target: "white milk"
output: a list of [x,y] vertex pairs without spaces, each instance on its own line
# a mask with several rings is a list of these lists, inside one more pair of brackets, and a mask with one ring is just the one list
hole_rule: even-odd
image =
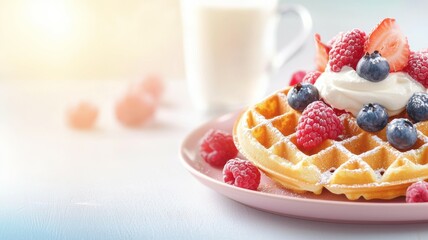
[[268,68],[275,51],[275,34],[277,19],[275,12],[276,1],[250,0],[245,1],[239,0],[221,0],[213,1],[182,0],[182,8],[185,52],[186,72],[189,90],[193,101],[198,109],[213,111],[226,111],[238,108],[257,100],[265,93],[270,76]]

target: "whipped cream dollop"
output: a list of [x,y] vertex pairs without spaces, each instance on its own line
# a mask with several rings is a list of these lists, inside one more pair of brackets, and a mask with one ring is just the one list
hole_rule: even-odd
[[410,97],[416,92],[426,92],[426,88],[412,78],[406,72],[398,72],[390,73],[385,80],[378,82],[371,82],[363,78],[359,77],[356,71],[350,67],[343,67],[340,72],[333,72],[328,69],[318,78],[315,84],[322,98],[333,107],[338,109],[345,110],[356,116],[365,104],[372,103],[378,103],[385,107],[390,117],[396,115],[403,111]]

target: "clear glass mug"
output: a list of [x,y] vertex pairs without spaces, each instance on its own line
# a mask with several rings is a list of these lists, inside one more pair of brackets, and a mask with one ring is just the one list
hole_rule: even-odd
[[[188,90],[193,103],[196,108],[205,112],[214,113],[222,113],[238,109],[260,99],[265,93],[271,77],[304,43],[312,30],[312,18],[307,9],[299,5],[279,4],[277,0],[181,0],[183,27],[185,65]],[[276,42],[278,25],[280,18],[289,13],[294,13],[298,15],[302,26],[294,39],[278,52],[276,49]]]

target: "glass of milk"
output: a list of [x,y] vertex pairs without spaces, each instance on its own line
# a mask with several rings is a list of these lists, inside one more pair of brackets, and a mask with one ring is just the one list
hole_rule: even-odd
[[[278,4],[278,0],[181,0],[183,27],[185,63],[186,67],[186,78],[189,91],[194,106],[200,110],[212,113],[221,113],[235,110],[258,100],[264,95],[269,83],[272,73],[276,72],[283,64],[289,58],[301,47],[309,35],[312,27],[312,20],[310,14],[304,7],[297,5],[288,5]],[[280,17],[290,13],[296,13],[300,18],[302,26],[292,42],[279,51],[276,50],[276,33]]]

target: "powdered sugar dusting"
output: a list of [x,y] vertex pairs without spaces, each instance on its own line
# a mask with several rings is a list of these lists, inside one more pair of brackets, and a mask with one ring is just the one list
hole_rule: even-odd
[[385,171],[385,169],[381,168],[379,169],[378,169],[374,171],[376,178],[377,181],[380,181]]
[[330,169],[325,172],[324,172],[321,174],[320,183],[324,185],[324,184],[328,184],[330,180],[331,177],[336,169],[334,168],[330,168]]

